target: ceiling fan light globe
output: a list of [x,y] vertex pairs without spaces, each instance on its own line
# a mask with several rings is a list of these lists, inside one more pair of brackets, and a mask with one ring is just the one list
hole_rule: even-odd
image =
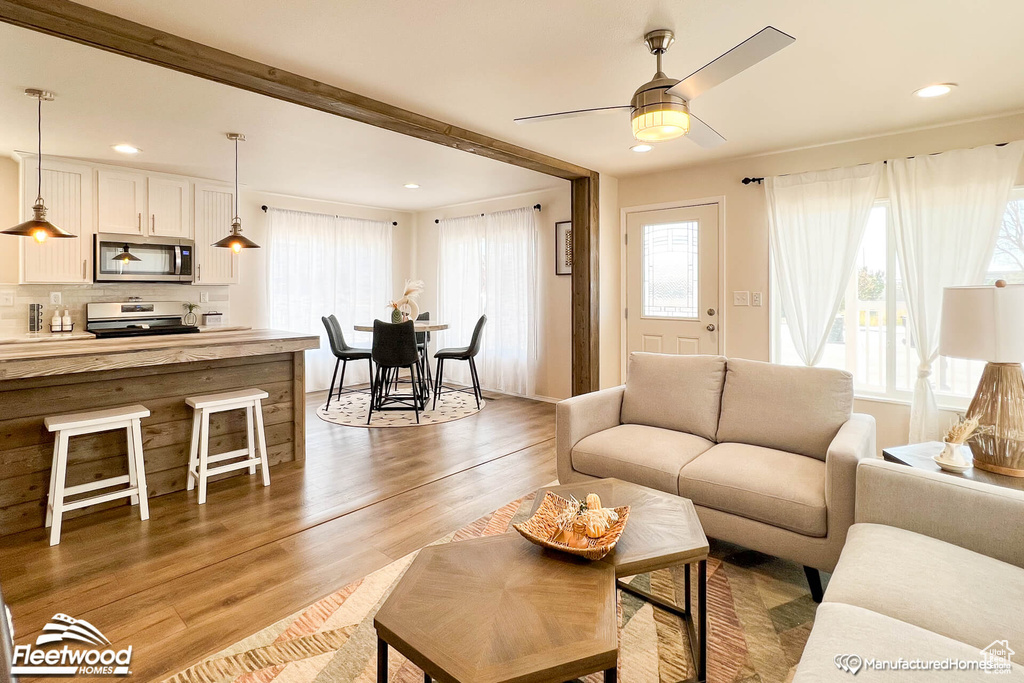
[[684,136],[689,132],[690,124],[690,118],[687,112],[674,109],[659,110],[654,108],[649,108],[645,111],[635,112],[632,118],[632,130],[635,139],[643,143],[662,142]]

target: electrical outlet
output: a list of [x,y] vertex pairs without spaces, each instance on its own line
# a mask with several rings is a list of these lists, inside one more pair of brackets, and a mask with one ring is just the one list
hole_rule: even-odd
[[734,291],[733,306],[750,306],[750,291]]
[[755,307],[760,307],[763,305],[762,294],[761,292],[752,292],[751,297],[751,305]]
[[59,292],[49,292],[49,304],[54,305],[62,305],[62,293],[58,291]]
[[0,306],[7,307],[13,307],[15,304],[15,292],[10,290],[6,290],[0,293]]
[[208,303],[209,301],[209,292],[205,291],[201,291],[200,296],[200,303]]

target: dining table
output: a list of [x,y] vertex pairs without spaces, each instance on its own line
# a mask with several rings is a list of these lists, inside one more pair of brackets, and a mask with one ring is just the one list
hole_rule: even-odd
[[[420,357],[420,383],[421,389],[420,396],[423,397],[421,403],[421,409],[426,409],[426,399],[433,390],[427,378],[429,371],[429,360],[426,356]],[[447,323],[423,319],[425,320],[414,320],[414,329],[416,333],[423,333],[440,331],[448,329],[449,325]],[[368,324],[356,324],[352,326],[354,330],[362,332],[373,332],[374,327],[372,322]]]

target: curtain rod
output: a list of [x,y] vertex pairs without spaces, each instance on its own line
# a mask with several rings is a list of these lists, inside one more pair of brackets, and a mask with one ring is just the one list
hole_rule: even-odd
[[[261,208],[263,212],[267,212],[268,210],[268,206],[266,205],[262,205]],[[391,221],[392,226],[397,226],[399,222],[395,221]],[[335,217],[342,217],[336,214],[335,214]]]
[[[754,183],[761,184],[765,177],[744,177],[741,182],[745,185],[748,185]],[[993,146],[1000,147],[1004,146],[1009,143],[997,143]],[[937,152],[935,153],[931,153],[925,156],[933,156],[944,152]],[[793,175],[791,174],[780,174],[782,176]],[[916,158],[913,156],[907,157],[908,159]],[[887,161],[883,160],[883,164],[887,164]],[[861,166],[865,164],[857,164]]]
[[[539,204],[535,204],[532,208],[536,211],[540,211],[542,209],[542,205],[538,203]],[[435,224],[439,224],[440,220],[441,219],[435,219]],[[482,213],[481,212],[480,216],[484,216],[486,214]]]

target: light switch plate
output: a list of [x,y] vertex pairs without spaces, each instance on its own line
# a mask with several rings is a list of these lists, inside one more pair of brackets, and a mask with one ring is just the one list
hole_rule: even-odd
[[7,290],[0,292],[0,306],[7,307],[13,307],[15,303],[15,292],[11,290]]
[[763,305],[762,292],[752,292],[751,297],[751,305],[755,307],[760,307]]
[[209,301],[209,292],[203,290],[200,294],[200,303],[208,303]]
[[733,304],[735,306],[749,306],[750,292],[748,291],[734,291]]
[[62,293],[58,291],[59,292],[49,292],[49,304],[58,306],[62,304]]

